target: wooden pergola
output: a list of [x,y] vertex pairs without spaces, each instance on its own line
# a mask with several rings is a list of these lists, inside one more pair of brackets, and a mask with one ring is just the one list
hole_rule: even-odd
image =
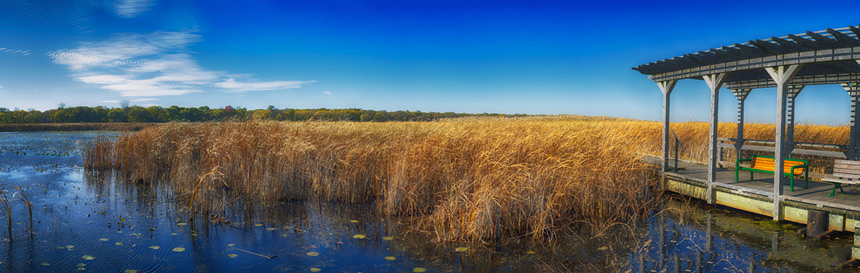
[[[784,165],[783,159],[794,148],[794,100],[806,85],[840,84],[847,92],[851,100],[850,141],[845,157],[852,160],[860,160],[860,123],[856,122],[858,102],[860,102],[860,36],[860,27],[850,26],[843,28],[826,30],[766,39],[720,47],[641,65],[633,68],[658,84],[663,94],[663,142],[662,171],[667,171],[669,164],[668,158],[670,94],[678,80],[687,79],[705,80],[711,94],[707,201],[713,204],[713,184],[716,180],[717,164],[718,97],[720,88],[724,86],[737,97],[737,139],[735,146],[739,159],[743,145],[744,102],[748,94],[755,88],[777,87],[777,97],[775,155],[775,170],[782,170]],[[783,191],[782,185],[785,179],[781,172],[774,172],[773,220],[781,220],[779,204]]]

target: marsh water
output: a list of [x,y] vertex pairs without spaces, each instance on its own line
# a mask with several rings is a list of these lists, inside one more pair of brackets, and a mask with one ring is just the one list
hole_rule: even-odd
[[[735,272],[833,271],[835,265],[849,258],[853,235],[844,233],[819,241],[802,237],[794,232],[803,226],[770,221],[766,218],[722,208],[707,208],[694,201],[667,198],[660,210],[639,227],[610,229],[597,236],[593,234],[571,234],[558,238],[551,244],[512,240],[503,244],[434,243],[432,235],[411,229],[409,219],[378,216],[372,205],[338,204],[309,201],[293,201],[270,204],[232,204],[224,218],[189,220],[184,208],[167,189],[120,181],[115,174],[88,172],[82,166],[81,147],[96,136],[117,134],[101,132],[33,132],[29,133],[0,133],[0,189],[5,191],[11,205],[12,233],[7,232],[7,215],[0,212],[0,272],[68,272],[72,271],[117,272],[418,272],[540,272],[552,271]],[[15,187],[19,185],[32,204],[32,233],[27,207]]]

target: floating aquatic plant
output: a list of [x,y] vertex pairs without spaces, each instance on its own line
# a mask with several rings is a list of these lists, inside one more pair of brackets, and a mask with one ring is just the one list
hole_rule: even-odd
[[307,256],[316,257],[314,256],[319,256],[319,253],[317,252],[309,252],[308,251]]
[[95,258],[94,256],[88,255],[84,255],[83,254],[82,259],[87,260],[94,260]]

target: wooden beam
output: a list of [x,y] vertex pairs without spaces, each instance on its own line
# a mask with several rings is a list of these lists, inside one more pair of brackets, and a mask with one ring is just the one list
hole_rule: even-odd
[[737,100],[737,138],[735,142],[736,156],[736,160],[742,158],[742,149],[744,142],[743,134],[744,128],[744,112],[745,100],[752,89],[737,89],[732,91],[735,96]]
[[860,46],[860,41],[847,35],[835,30],[831,29],[832,28],[827,28],[826,31],[832,35],[833,35],[837,42],[843,46],[846,47],[851,47]]
[[788,85],[787,96],[787,117],[786,140],[786,151],[783,153],[790,157],[794,149],[794,134],[795,116],[796,110],[795,112],[796,105],[795,107],[796,98],[803,89],[805,87],[802,85]]
[[816,45],[816,43],[805,38],[796,35],[790,34],[789,33],[788,37],[793,40],[800,46],[804,48],[813,50],[817,50],[819,49]]
[[677,82],[677,81],[672,80],[668,81],[657,82],[659,88],[660,88],[663,95],[663,159],[662,170],[664,174],[668,170],[669,162],[668,158],[669,150],[669,142],[670,102],[670,96]]
[[849,143],[846,155],[850,160],[857,160],[860,156],[860,131],[860,122],[858,122],[858,107],[860,107],[860,82],[848,82],[840,84],[849,95],[851,102],[851,110],[849,126],[850,130],[849,137]]
[[717,152],[718,122],[718,113],[719,91],[726,77],[726,73],[719,73],[721,74],[705,75],[703,78],[709,87],[711,96],[710,127],[709,139],[708,184],[707,200],[709,204],[713,204],[713,189],[712,185],[716,180],[716,176],[718,164]]
[[821,48],[818,49],[830,49],[837,48],[838,46],[837,42],[832,39],[810,31],[807,31],[806,34],[807,35],[811,37],[815,40],[817,45]]
[[[786,101],[788,90],[787,84],[799,69],[800,65],[790,65],[786,66],[767,67],[765,69],[777,85],[777,102],[775,151],[774,156],[775,170],[784,170],[784,157],[786,113]],[[776,171],[774,177],[773,220],[778,221],[782,219],[780,212],[779,199],[783,192],[782,182],[785,180],[782,172]]]

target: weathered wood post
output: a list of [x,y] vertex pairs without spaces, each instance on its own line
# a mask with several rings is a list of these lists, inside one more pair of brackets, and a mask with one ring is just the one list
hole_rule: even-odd
[[786,149],[784,154],[790,157],[794,149],[794,136],[795,114],[795,99],[803,89],[805,85],[791,85],[788,87],[787,102],[787,117],[786,140]]
[[727,74],[725,73],[716,73],[718,74],[705,75],[703,78],[710,89],[711,99],[709,144],[709,163],[707,185],[707,200],[708,204],[714,204],[713,185],[716,180],[716,176],[718,164],[717,150],[718,124],[718,113],[719,91],[724,81]]
[[851,113],[849,126],[850,130],[849,139],[849,145],[845,156],[850,160],[858,160],[860,157],[860,148],[858,144],[858,136],[860,124],[857,120],[857,112],[858,102],[860,102],[860,83],[856,82],[854,83],[842,83],[840,84],[848,93],[851,99]]
[[670,115],[669,117],[670,109],[670,96],[672,92],[677,81],[673,80],[667,81],[661,81],[657,83],[663,95],[663,158],[662,171],[665,172],[668,170],[669,165],[669,161],[668,157],[669,153],[669,129]]
[[780,199],[783,192],[782,185],[784,178],[783,174],[784,164],[785,133],[786,115],[786,101],[788,90],[788,83],[794,75],[798,72],[800,65],[786,65],[784,66],[766,67],[765,69],[777,85],[776,137],[775,142],[774,165],[774,181],[773,204],[773,210],[772,212],[773,220],[778,221],[783,219],[780,210]]
[[812,237],[818,239],[820,235],[821,235],[827,232],[829,223],[828,213],[824,211],[813,210],[809,210],[807,216],[807,224],[806,233],[807,237]]
[[752,89],[733,89],[732,92],[735,96],[737,100],[737,137],[735,142],[736,156],[736,160],[742,158],[742,149],[744,141],[743,137],[744,119],[744,112],[745,100]]

